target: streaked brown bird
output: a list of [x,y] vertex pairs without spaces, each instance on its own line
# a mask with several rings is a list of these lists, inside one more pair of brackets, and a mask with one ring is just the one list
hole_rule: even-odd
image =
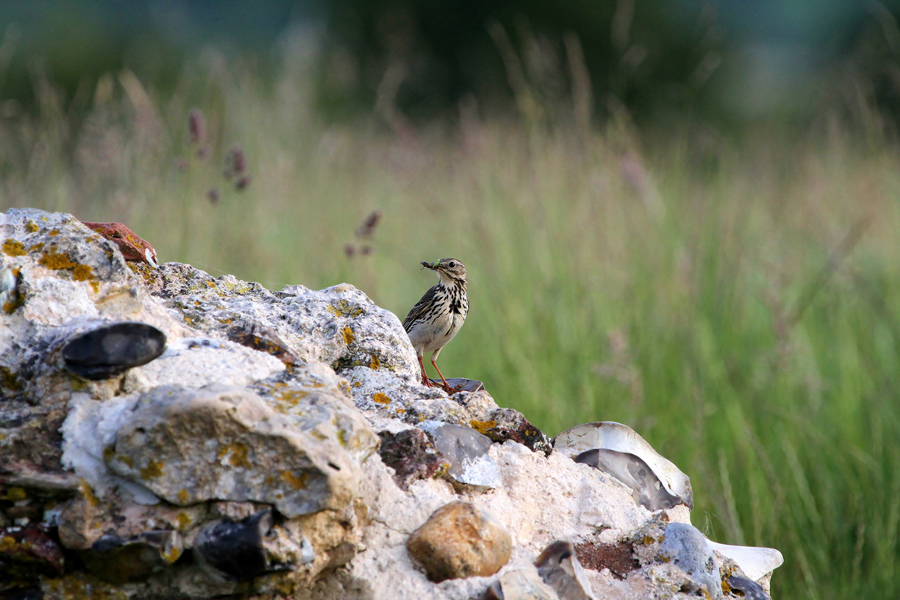
[[466,319],[469,306],[467,292],[467,275],[465,267],[462,262],[454,258],[444,258],[434,263],[422,262],[423,267],[436,271],[439,277],[439,282],[427,291],[408,313],[403,324],[415,349],[421,370],[423,385],[430,387],[434,386],[426,374],[423,358],[423,353],[432,352],[431,361],[441,380],[445,391],[452,393],[458,390],[450,387],[437,365],[436,361],[443,347],[456,335]]

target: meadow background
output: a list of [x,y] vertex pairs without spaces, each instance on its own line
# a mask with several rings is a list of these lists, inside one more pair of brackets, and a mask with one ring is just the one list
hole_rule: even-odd
[[[333,101],[334,82],[347,67],[335,49],[297,25],[279,38],[276,57],[210,43],[191,48],[165,76],[127,61],[75,78],[47,63],[23,61],[28,83],[23,88],[12,57],[30,38],[8,27],[0,50],[0,151],[0,209],[25,206],[72,213],[84,221],[122,221],[155,246],[161,260],[187,262],[214,275],[231,273],[274,290],[297,283],[316,289],[349,281],[400,318],[435,280],[418,262],[453,255],[468,265],[471,311],[465,327],[440,358],[444,374],[482,380],[500,405],[518,409],[550,436],[585,421],[612,420],[628,424],[691,477],[695,494],[694,525],[722,543],[777,547],[786,558],[772,579],[774,599],[900,598],[900,160],[888,73],[900,72],[891,52],[900,36],[888,9],[874,4],[873,29],[841,57],[851,58],[812,81],[781,88],[735,113],[728,98],[696,87],[664,110],[624,62],[597,73],[577,35],[544,38],[537,28],[488,24],[506,93],[486,98],[473,92],[421,108],[401,92],[415,74],[386,59],[368,92]],[[222,172],[233,167],[236,148],[246,161],[243,183]],[[809,103],[786,111],[777,99],[797,95]],[[376,210],[381,218],[368,236],[357,229]]]

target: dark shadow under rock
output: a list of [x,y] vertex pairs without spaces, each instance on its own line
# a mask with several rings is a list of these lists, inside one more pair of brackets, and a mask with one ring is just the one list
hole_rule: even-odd
[[89,550],[80,553],[81,558],[90,571],[101,579],[116,584],[122,584],[142,581],[173,563],[181,557],[183,550],[182,536],[176,531],[166,530],[147,531],[132,538],[124,539],[115,535],[105,535],[95,542]]

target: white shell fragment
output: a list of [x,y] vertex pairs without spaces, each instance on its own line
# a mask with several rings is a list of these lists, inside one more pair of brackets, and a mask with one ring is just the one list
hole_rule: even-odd
[[[656,452],[650,444],[628,426],[614,422],[596,422],[580,425],[560,433],[554,440],[554,449],[573,459],[579,455],[591,450],[604,449],[632,455],[647,465],[666,492],[676,497],[689,508],[693,509],[693,494],[689,478],[671,462]],[[637,478],[637,480],[650,481],[648,489],[636,490],[626,481],[622,481],[639,495],[651,499],[657,497],[659,490],[652,478]],[[626,457],[619,457],[620,461],[612,461],[623,464],[633,462],[635,466],[640,464],[635,461],[628,461]],[[615,477],[620,478],[615,472],[606,471]],[[604,470],[602,466],[594,465]],[[629,478],[635,480],[633,476]]]
[[709,541],[710,546],[718,553],[734,561],[749,579],[757,581],[784,563],[783,553],[775,549],[764,547],[753,547],[730,545]]

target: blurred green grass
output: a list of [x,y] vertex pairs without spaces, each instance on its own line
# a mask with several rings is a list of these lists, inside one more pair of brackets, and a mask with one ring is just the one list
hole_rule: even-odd
[[[458,120],[413,132],[377,114],[353,124],[321,123],[308,92],[309,73],[286,71],[274,86],[260,84],[252,64],[225,65],[214,60],[188,71],[173,95],[160,96],[128,74],[103,79],[97,89],[67,106],[49,82],[38,79],[39,113],[8,113],[0,122],[0,210],[21,205],[69,212],[86,221],[123,221],[154,245],[162,261],[186,261],[213,274],[232,273],[275,290],[297,282],[316,289],[348,280],[401,318],[435,279],[418,262],[452,255],[467,263],[472,308],[466,326],[440,358],[444,374],[483,380],[499,404],[518,409],[550,435],[583,422],[612,419],[630,425],[690,476],[696,493],[693,522],[717,542],[778,547],[786,558],[773,580],[774,598],[844,599],[900,597],[898,526],[900,519],[900,319],[899,169],[897,147],[879,133],[878,114],[859,114],[863,127],[846,128],[832,118],[795,137],[763,128],[740,139],[724,138],[696,124],[664,137],[640,134],[621,118],[601,130],[509,119],[484,122],[466,110]],[[225,154],[239,143],[247,156],[251,184],[241,192],[222,176]],[[207,118],[209,156],[200,158],[187,133],[187,114],[196,105]],[[371,241],[356,239],[354,230],[376,208],[383,216]],[[215,205],[207,197],[214,187],[220,195]]]

